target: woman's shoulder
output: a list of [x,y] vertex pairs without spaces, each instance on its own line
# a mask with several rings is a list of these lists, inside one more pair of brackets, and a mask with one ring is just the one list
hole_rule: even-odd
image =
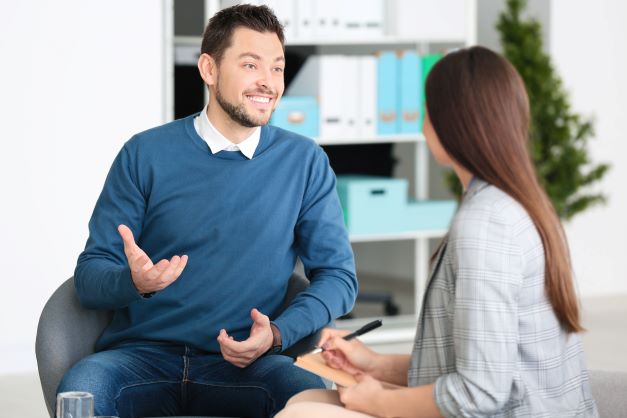
[[524,207],[513,197],[499,188],[491,184],[477,180],[478,184],[468,191],[467,195],[463,200],[460,211],[472,213],[498,222],[513,223],[523,218],[530,218]]
[[471,186],[463,200],[459,210],[451,226],[451,235],[456,236],[466,236],[477,237],[486,236],[486,233],[500,231],[504,238],[513,235],[518,235],[522,232],[531,229],[536,229],[527,211],[517,200],[498,187],[482,181],[475,181],[479,183]]

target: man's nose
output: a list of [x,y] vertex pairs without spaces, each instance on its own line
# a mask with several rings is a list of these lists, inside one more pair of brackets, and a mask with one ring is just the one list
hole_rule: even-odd
[[273,86],[272,74],[270,69],[266,69],[266,70],[261,72],[259,79],[257,81],[257,85],[269,91],[274,91]]

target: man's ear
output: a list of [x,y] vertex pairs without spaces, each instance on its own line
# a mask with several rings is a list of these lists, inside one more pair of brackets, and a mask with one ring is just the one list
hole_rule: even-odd
[[209,86],[214,85],[216,81],[217,71],[217,66],[215,60],[209,54],[204,53],[199,56],[198,62],[198,67],[201,78],[204,80],[205,84]]

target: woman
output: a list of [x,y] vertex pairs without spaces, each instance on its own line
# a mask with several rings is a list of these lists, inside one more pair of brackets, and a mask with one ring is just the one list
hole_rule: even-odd
[[334,392],[305,392],[293,398],[279,417],[317,416],[340,417],[390,416],[399,417],[463,416],[530,417],[593,417],[598,415],[591,393],[578,332],[582,331],[567,244],[558,217],[537,179],[528,151],[529,104],[523,81],[512,65],[496,53],[481,47],[473,47],[448,54],[434,66],[426,82],[426,113],[423,131],[430,149],[438,163],[452,167],[465,188],[464,196],[447,236],[434,256],[412,354],[389,356],[375,353],[357,340],[344,341],[339,330],[324,330],[321,343],[326,361],[333,367],[346,370],[356,376],[359,384]]

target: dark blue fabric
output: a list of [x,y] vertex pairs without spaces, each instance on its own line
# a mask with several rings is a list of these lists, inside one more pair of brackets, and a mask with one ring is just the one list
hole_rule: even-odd
[[[213,154],[194,129],[192,116],[138,134],[125,144],[113,163],[89,224],[89,238],[75,270],[76,286],[81,303],[88,308],[115,309],[114,317],[97,344],[98,351],[128,341],[161,341],[178,343],[215,353],[220,352],[216,337],[222,327],[239,341],[247,338],[251,327],[250,310],[256,308],[271,317],[281,331],[283,346],[287,347],[351,310],[357,290],[353,257],[335,188],[335,177],[324,151],[311,140],[272,126],[262,126],[260,142],[253,159],[248,160],[241,153],[224,151]],[[156,262],[186,253],[189,257],[188,265],[179,279],[150,298],[142,298],[134,287],[117,227],[125,223],[134,233],[137,243]],[[297,255],[303,262],[312,286],[294,299],[289,308],[277,317]]]
[[219,355],[205,353],[186,346],[163,344],[142,344],[134,343],[124,345],[88,356],[75,365],[65,376],[58,388],[57,393],[76,390],[87,391],[94,395],[94,414],[117,416],[121,418],[187,415],[214,416],[269,417],[281,410],[289,398],[302,390],[325,387],[319,377],[293,365],[291,358],[279,355],[262,357],[246,368],[239,368],[228,363]]

